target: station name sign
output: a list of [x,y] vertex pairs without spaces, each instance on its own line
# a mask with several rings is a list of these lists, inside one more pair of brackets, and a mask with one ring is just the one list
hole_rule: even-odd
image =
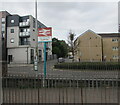
[[52,28],[50,27],[46,27],[48,28],[38,28],[38,42],[48,42],[52,41]]

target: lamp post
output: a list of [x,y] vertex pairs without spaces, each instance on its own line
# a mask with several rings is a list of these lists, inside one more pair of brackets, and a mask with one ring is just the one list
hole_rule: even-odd
[[36,25],[35,23],[36,31],[36,50],[35,48],[36,52],[35,58],[34,61],[35,59],[34,64],[34,70],[37,71],[38,71],[38,31],[37,18],[37,0],[35,2],[35,21]]

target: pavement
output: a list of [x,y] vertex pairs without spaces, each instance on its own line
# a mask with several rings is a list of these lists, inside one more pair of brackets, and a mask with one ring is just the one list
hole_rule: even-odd
[[26,66],[31,67],[34,65],[32,64],[8,64],[9,69],[11,67],[22,67]]

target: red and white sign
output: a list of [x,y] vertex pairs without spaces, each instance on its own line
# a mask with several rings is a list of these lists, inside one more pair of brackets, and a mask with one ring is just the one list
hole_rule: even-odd
[[39,28],[38,31],[38,42],[43,42],[52,41],[52,28],[50,27],[48,28]]

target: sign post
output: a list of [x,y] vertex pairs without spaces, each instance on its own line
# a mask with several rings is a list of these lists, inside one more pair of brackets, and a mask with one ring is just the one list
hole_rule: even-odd
[[46,42],[44,42],[44,77],[46,77]]
[[38,31],[38,43],[44,43],[44,77],[46,77],[46,55],[47,57],[46,52],[46,43],[48,42],[52,42],[52,28],[50,27],[46,27],[48,28],[39,28]]

